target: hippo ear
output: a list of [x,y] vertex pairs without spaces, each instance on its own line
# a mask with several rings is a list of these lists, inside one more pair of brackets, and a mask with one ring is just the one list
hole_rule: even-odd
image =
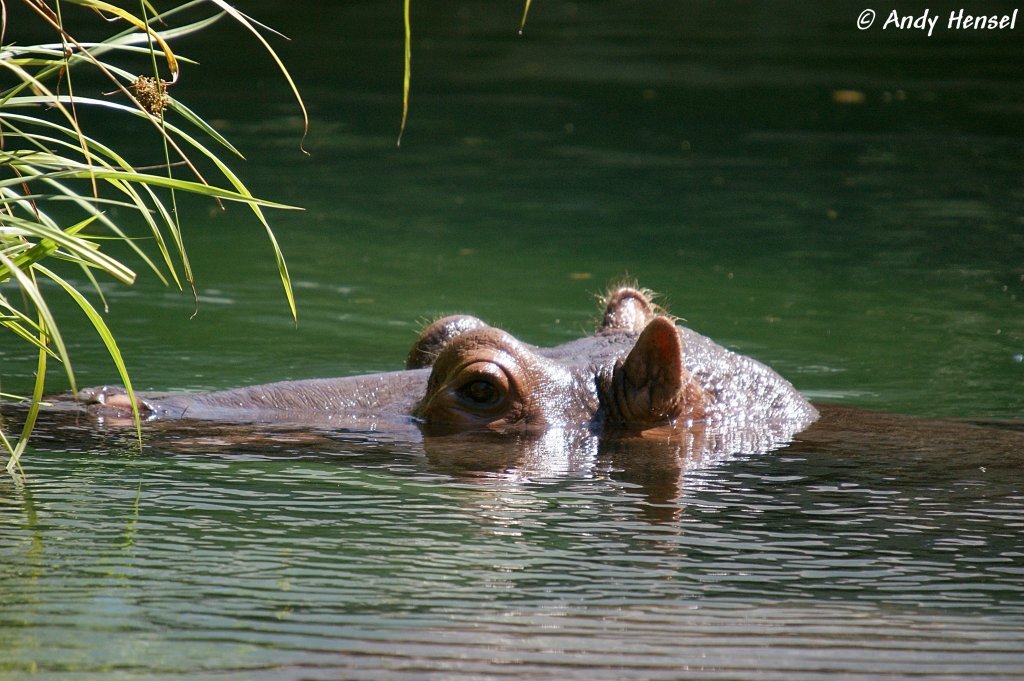
[[602,395],[609,421],[623,425],[644,427],[682,418],[697,419],[704,417],[703,392],[684,366],[682,341],[674,323],[666,317],[657,316],[648,323],[627,357],[615,365],[609,385]]
[[467,315],[452,315],[437,320],[422,331],[409,352],[406,363],[406,369],[414,369],[432,366],[436,358],[452,339],[469,331],[487,327],[486,323],[475,317]]
[[599,333],[631,332],[638,333],[644,329],[652,318],[656,316],[655,308],[651,301],[649,292],[631,287],[620,287],[607,296],[602,320],[598,330]]

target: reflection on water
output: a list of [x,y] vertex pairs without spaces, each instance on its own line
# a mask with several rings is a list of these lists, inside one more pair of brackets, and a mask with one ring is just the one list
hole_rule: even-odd
[[32,485],[0,487],[4,590],[0,594],[0,627],[8,644],[0,670],[15,675],[33,668],[54,679],[69,671],[119,678],[183,674],[235,679],[372,677],[409,678],[809,678],[838,673],[850,678],[1015,675],[1024,662],[1024,487],[1024,433],[826,409],[823,423],[791,446],[769,454],[687,459],[687,444],[626,437],[607,440],[555,431],[545,440],[453,436],[412,442],[359,433],[282,433],[239,426],[150,434],[141,452],[128,431],[44,426],[43,435],[59,433],[64,445],[34,454]]

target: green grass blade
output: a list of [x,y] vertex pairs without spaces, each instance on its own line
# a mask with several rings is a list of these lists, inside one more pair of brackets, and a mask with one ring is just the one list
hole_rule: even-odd
[[411,82],[411,33],[410,0],[404,0],[403,16],[404,20],[404,38],[405,42],[404,61],[403,90],[403,99],[402,114],[399,133],[395,146],[400,146],[406,125],[408,110],[409,95]]
[[36,268],[42,274],[60,285],[86,315],[92,324],[98,336],[102,339],[113,362],[132,405],[132,411],[139,439],[141,440],[141,422],[137,403],[128,372],[121,353],[116,341],[102,317],[83,295],[72,285],[45,267],[37,264]]
[[239,158],[244,159],[244,155],[225,138],[211,126],[181,102],[171,96],[169,108],[173,111],[182,116],[186,121],[212,138]]
[[[68,168],[63,164],[53,164],[45,177],[57,179],[91,179],[106,180],[112,183],[124,183],[128,182],[177,190],[219,199],[284,210],[299,210],[297,207],[257,198],[249,194],[245,194],[198,182],[145,173],[102,169],[89,169],[84,167]],[[12,180],[0,181],[0,187],[20,184],[30,178],[17,178]],[[7,162],[12,165],[21,167],[23,161],[12,161],[8,155]],[[31,159],[35,165],[42,165],[44,159]],[[0,163],[4,160],[0,153]]]
[[268,42],[263,36],[250,18],[223,0],[210,0],[239,23],[250,31],[255,38],[259,41],[278,67],[278,69],[290,88],[302,114],[304,124],[303,143],[308,134],[309,124],[308,112],[300,93],[287,68]]
[[[70,384],[74,390],[75,382],[70,357],[54,317],[36,283],[33,275],[16,268],[11,260],[4,254],[0,252],[0,265],[5,265],[19,285],[23,293],[35,308],[40,318],[39,326],[44,334],[45,339],[43,343],[52,342],[60,361],[64,364]],[[32,270],[41,267],[37,263]]]
[[[114,258],[100,251],[97,245],[88,239],[76,236],[78,232],[94,221],[95,217],[88,218],[64,230],[53,228],[43,224],[9,216],[5,219],[8,225],[21,227],[25,233],[41,241],[12,261],[18,269],[25,270],[54,253],[58,247],[62,249],[76,261],[101,270],[129,285],[133,283],[135,278],[134,272]],[[4,279],[5,268],[0,267],[0,280]]]
[[[32,398],[27,415],[16,445],[12,449],[5,436],[4,443],[9,451],[10,456],[6,468],[7,472],[12,476],[16,474],[24,479],[24,471],[20,464],[20,460],[28,444],[29,439],[36,422],[43,397],[48,353],[41,349],[38,354],[37,360],[36,377],[34,384]],[[40,344],[45,345],[46,332],[40,331]],[[40,327],[44,322],[40,317]]]
[[[293,288],[280,246],[264,213],[267,208],[294,209],[290,206],[256,197],[217,154],[229,153],[241,159],[239,150],[183,102],[169,96],[166,109],[160,93],[141,93],[137,72],[129,71],[147,53],[150,75],[157,78],[162,70],[174,83],[183,64],[196,63],[175,55],[167,41],[204,30],[227,15],[253,35],[271,57],[293,93],[304,118],[303,144],[309,128],[308,113],[294,80],[267,39],[271,31],[223,0],[175,0],[159,14],[150,0],[135,0],[136,5],[115,0],[24,0],[31,14],[58,42],[0,46],[0,165],[9,171],[0,175],[0,282],[20,295],[11,301],[0,291],[0,324],[17,342],[32,345],[38,356],[35,383],[27,421],[17,440],[0,431],[0,446],[11,455],[7,470],[22,472],[20,461],[38,414],[49,359],[62,362],[73,391],[75,378],[66,344],[44,294],[53,292],[46,279],[65,291],[86,316],[114,362],[132,401],[136,427],[141,439],[141,427],[136,400],[121,353],[97,306],[86,298],[81,280],[71,283],[49,263],[67,263],[79,269],[106,307],[98,272],[129,284],[136,274],[119,259],[107,255],[104,240],[124,242],[166,285],[170,279],[181,288],[180,271],[191,284],[192,276],[178,211],[178,191],[209,199],[245,203],[263,226],[270,242],[293,320],[297,315]],[[165,155],[158,169],[138,167],[117,152],[123,139],[109,147],[86,134],[79,118],[85,107],[116,118],[125,114],[144,119],[162,140]],[[70,11],[95,12],[119,26],[113,35],[98,42],[80,42],[69,27],[78,26]],[[220,174],[212,185],[193,162],[196,151],[211,162]],[[142,239],[127,236],[124,216],[139,220],[150,231]],[[78,96],[99,83],[111,83],[114,91],[105,95]],[[166,22],[174,14],[190,23],[175,27]],[[402,128],[408,107],[409,78],[407,73]]]
[[24,322],[28,322],[29,326],[33,327],[37,326],[20,311],[13,308],[4,301],[0,301],[0,305],[7,308],[12,311],[12,315],[6,315],[0,318],[0,326],[6,328],[29,344],[34,346],[49,353],[54,359],[58,358],[51,349],[40,343],[38,338],[39,332],[38,328],[26,329]]
[[[293,319],[297,321],[297,307],[295,301],[293,288],[285,259],[275,235],[261,208],[262,204],[254,200],[248,204],[258,220],[263,226],[272,247],[279,274],[285,294]],[[209,159],[229,183],[243,196],[253,197],[246,186],[220,158],[204,145],[194,138],[181,130],[174,130],[175,134]]]
[[520,26],[519,29],[520,36],[524,31],[525,25],[532,0],[525,0],[525,4]]

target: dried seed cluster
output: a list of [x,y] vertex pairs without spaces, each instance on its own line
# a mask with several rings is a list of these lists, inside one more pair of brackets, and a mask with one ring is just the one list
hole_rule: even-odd
[[168,84],[165,80],[139,75],[132,85],[134,95],[145,111],[156,116],[162,116],[164,111],[171,102],[167,94]]

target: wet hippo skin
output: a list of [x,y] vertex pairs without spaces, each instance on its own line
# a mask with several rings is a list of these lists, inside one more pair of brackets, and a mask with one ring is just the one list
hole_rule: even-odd
[[[593,335],[551,348],[536,348],[471,316],[444,317],[427,327],[415,341],[402,371],[343,378],[288,381],[208,393],[139,394],[140,413],[146,421],[176,419],[326,425],[373,430],[416,428],[434,436],[466,431],[541,433],[556,430],[580,430],[587,433],[690,432],[728,449],[746,446],[759,450],[788,439],[817,419],[817,412],[788,381],[760,362],[732,352],[675,321],[657,308],[644,290],[622,286],[606,296],[602,320]],[[130,417],[132,407],[122,387],[103,387],[80,390],[76,403],[91,413],[112,417]]]

